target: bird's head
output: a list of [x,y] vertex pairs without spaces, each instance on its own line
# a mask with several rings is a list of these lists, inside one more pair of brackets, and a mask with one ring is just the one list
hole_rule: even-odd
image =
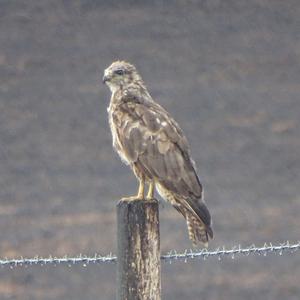
[[132,83],[136,81],[141,80],[139,75],[137,72],[136,68],[131,64],[127,62],[123,61],[114,61],[109,67],[105,69],[103,79],[103,83],[107,84],[111,91],[113,92],[119,89],[120,88],[125,87]]

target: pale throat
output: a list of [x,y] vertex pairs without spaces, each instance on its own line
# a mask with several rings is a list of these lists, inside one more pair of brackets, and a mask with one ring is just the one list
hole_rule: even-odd
[[122,91],[120,86],[115,85],[111,85],[110,87],[109,85],[112,94],[111,95],[109,106],[108,105],[107,111],[108,113],[112,113],[112,112],[117,104],[118,105],[120,97],[117,95],[121,93],[121,91]]
[[116,94],[114,93],[120,89],[120,86],[115,84],[113,84],[109,82],[107,84],[112,94]]

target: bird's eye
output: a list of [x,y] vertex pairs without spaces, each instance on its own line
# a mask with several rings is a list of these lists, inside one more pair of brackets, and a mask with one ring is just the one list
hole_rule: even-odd
[[114,72],[114,73],[118,75],[123,75],[124,73],[125,72],[121,69],[119,69]]

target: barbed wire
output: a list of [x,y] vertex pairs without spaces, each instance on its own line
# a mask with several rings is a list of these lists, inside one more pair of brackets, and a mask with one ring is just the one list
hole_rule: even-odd
[[270,253],[278,254],[281,256],[285,253],[293,253],[300,250],[300,242],[291,245],[288,241],[275,246],[271,243],[267,244],[266,242],[263,247],[256,247],[254,244],[246,248],[242,248],[241,245],[235,246],[231,249],[227,249],[223,246],[222,248],[218,248],[214,250],[201,249],[201,250],[197,252],[193,252],[192,250],[186,250],[182,253],[178,253],[174,250],[170,251],[167,255],[164,255],[160,258],[163,260],[182,260],[186,261],[192,259],[203,258],[204,260],[210,257],[216,256],[220,261],[224,257],[230,257],[233,259],[238,255],[248,256],[251,255],[260,255],[266,256]]
[[[198,251],[188,250],[179,253],[175,250],[170,251],[169,253],[161,256],[161,260],[171,262],[174,260],[187,262],[189,260],[201,258],[205,260],[210,257],[217,257],[219,261],[224,257],[230,257],[233,259],[237,256],[261,255],[266,256],[270,253],[278,254],[281,256],[285,253],[293,253],[300,250],[300,242],[291,245],[289,242],[285,242],[278,245],[269,244],[265,243],[263,247],[257,247],[253,245],[244,249],[240,246],[235,246],[230,249],[227,249],[223,246],[222,248],[218,248],[214,250],[202,249]],[[84,267],[90,264],[103,263],[117,263],[117,257],[111,254],[104,256],[97,254],[93,256],[85,256],[80,254],[79,256],[73,257],[63,256],[65,257],[54,257],[50,256],[47,258],[36,256],[32,258],[28,258],[8,259],[9,258],[0,259],[0,266],[3,267],[7,266],[11,268],[24,266],[24,267],[36,265],[44,266],[45,265],[66,265],[70,267],[73,265],[82,264]]]

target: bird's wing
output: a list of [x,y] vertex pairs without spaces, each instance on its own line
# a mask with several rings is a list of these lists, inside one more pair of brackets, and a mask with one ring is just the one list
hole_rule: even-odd
[[183,204],[200,217],[205,224],[210,225],[210,216],[208,211],[201,199],[202,187],[195,171],[194,164],[191,158],[187,141],[182,131],[176,122],[172,118],[161,106],[154,102],[141,103],[133,99],[133,101],[126,101],[119,105],[118,109],[115,115],[115,123],[117,126],[118,137],[123,150],[130,161],[140,167],[144,172],[149,174],[159,182],[159,184],[169,191],[176,194],[186,202]]
[[151,174],[171,190],[180,194],[187,196],[201,197],[201,185],[195,172],[193,164],[189,153],[187,141],[181,130],[177,124],[162,107],[154,103],[146,104],[131,102],[121,104],[117,114],[119,120],[114,123],[117,125],[118,136],[123,149],[131,162],[139,161]]

